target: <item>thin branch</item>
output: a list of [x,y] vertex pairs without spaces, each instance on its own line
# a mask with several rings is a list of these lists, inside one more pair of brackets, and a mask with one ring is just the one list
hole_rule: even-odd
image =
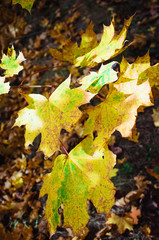
[[50,67],[43,69],[42,69],[31,74],[23,79],[19,86],[21,86],[24,82],[25,80],[34,75],[40,72],[46,71],[47,70],[61,67],[72,66],[72,64],[70,65],[69,63],[69,65],[55,66]]

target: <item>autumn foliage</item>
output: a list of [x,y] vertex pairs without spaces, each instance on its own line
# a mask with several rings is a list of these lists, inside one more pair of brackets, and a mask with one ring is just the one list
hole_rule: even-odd
[[[91,200],[99,213],[105,212],[108,216],[107,227],[113,224],[117,225],[120,233],[122,233],[127,229],[131,230],[134,224],[138,224],[138,217],[140,217],[140,212],[136,207],[132,207],[131,212],[126,214],[122,219],[114,213],[109,213],[115,201],[115,188],[110,179],[113,174],[113,168],[115,164],[115,154],[109,150],[109,143],[111,136],[115,130],[119,131],[123,137],[137,141],[137,137],[133,133],[138,112],[143,111],[144,107],[153,105],[153,101],[151,89],[154,85],[158,88],[159,84],[157,75],[159,69],[158,64],[151,67],[149,53],[148,51],[145,56],[139,57],[131,65],[123,56],[120,66],[120,71],[115,71],[113,67],[116,62],[112,62],[101,65],[98,71],[91,71],[85,76],[80,77],[78,87],[71,86],[71,75],[57,87],[55,91],[47,98],[40,94],[23,94],[28,105],[18,112],[18,117],[13,127],[18,126],[25,125],[26,129],[25,134],[25,144],[26,148],[31,144],[38,135],[41,134],[41,142],[39,148],[48,157],[54,154],[62,143],[59,139],[62,128],[69,132],[76,130],[82,140],[68,153],[64,147],[65,153],[57,156],[51,173],[47,174],[43,179],[44,183],[40,192],[40,196],[48,194],[46,209],[46,217],[49,223],[50,233],[54,234],[57,227],[61,225],[61,216],[58,208],[62,208],[64,220],[63,227],[70,227],[75,235],[80,235],[89,220],[87,200]],[[91,22],[81,37],[81,44],[73,43],[70,38],[61,50],[50,48],[50,52],[54,58],[64,62],[69,62],[77,67],[93,67],[116,56],[126,49],[125,42],[127,31],[133,17],[125,20],[124,25],[120,33],[115,33],[115,23],[114,18],[109,26],[104,26],[103,34],[99,42],[93,30],[93,25]],[[1,61],[0,67],[5,70],[4,77],[0,77],[0,94],[6,94],[9,90],[9,83],[5,82],[5,78],[18,74],[23,68],[22,63],[25,59],[21,51],[17,57],[13,45],[8,51],[7,55],[3,54]],[[33,1],[24,1],[29,5],[23,6],[30,11]],[[100,98],[99,91],[105,88],[104,95]],[[90,103],[91,99],[100,100],[94,105]],[[13,0],[13,4],[22,2]],[[139,190],[136,194],[143,194]]]

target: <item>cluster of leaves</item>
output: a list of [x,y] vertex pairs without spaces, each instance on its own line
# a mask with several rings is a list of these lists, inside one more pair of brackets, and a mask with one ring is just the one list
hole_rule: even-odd
[[[14,126],[26,125],[25,140],[26,147],[33,142],[37,135],[41,134],[41,141],[39,149],[44,152],[46,156],[51,156],[59,147],[59,137],[62,129],[69,131],[76,129],[79,135],[83,140],[68,153],[64,147],[65,153],[58,156],[55,160],[52,172],[48,174],[44,177],[44,183],[40,195],[48,194],[48,198],[46,206],[46,217],[49,223],[51,235],[55,232],[57,227],[62,224],[65,227],[71,227],[75,235],[79,235],[89,220],[89,215],[87,211],[87,200],[91,200],[95,206],[98,212],[104,212],[108,214],[114,203],[115,188],[110,179],[113,174],[113,169],[115,162],[115,155],[108,148],[110,138],[115,130],[119,130],[123,137],[129,138],[136,141],[136,137],[132,133],[138,112],[143,110],[145,106],[152,106],[152,99],[151,88],[155,85],[158,89],[159,85],[158,79],[156,76],[158,72],[158,64],[151,66],[150,61],[149,52],[145,56],[137,58],[135,62],[130,65],[123,56],[120,66],[120,72],[117,73],[113,68],[115,61],[101,66],[98,72],[92,72],[85,76],[79,79],[80,86],[76,88],[71,88],[71,75],[47,98],[40,94],[25,94],[24,97],[28,104],[24,109],[20,110]],[[92,23],[87,27],[86,31],[82,36],[81,45],[78,47],[77,43],[72,43],[70,39],[61,51],[50,49],[51,54],[56,58],[62,61],[68,61],[72,63],[76,66],[82,67],[87,66],[91,67],[110,59],[122,52],[126,48],[124,45],[127,31],[132,19],[132,17],[125,21],[124,26],[120,33],[116,35],[114,19],[109,26],[104,26],[103,35],[99,43],[94,32]],[[0,67],[6,71],[4,73],[5,77],[0,78],[1,83],[0,94],[6,94],[9,90],[9,84],[4,82],[5,78],[10,77],[22,70],[21,62],[25,60],[21,52],[17,58],[13,47],[8,49],[7,55],[3,54],[1,61]],[[131,212],[124,217],[124,225],[121,224],[120,217],[112,212],[107,222],[107,226],[113,224],[117,225],[120,233],[124,232],[126,228],[131,230],[133,225],[138,223],[137,217],[141,214],[136,208],[132,207]],[[105,85],[107,90],[102,98],[99,96],[99,92]],[[100,102],[94,106],[90,104],[90,100],[100,98]],[[58,209],[62,209],[64,220],[63,224]],[[83,104],[88,105],[82,110]],[[137,194],[141,195],[142,191],[138,191]]]

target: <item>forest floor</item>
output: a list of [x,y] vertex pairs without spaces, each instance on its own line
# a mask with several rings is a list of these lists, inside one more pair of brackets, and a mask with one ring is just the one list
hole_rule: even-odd
[[[131,64],[139,56],[144,56],[149,48],[152,66],[159,61],[159,5],[157,0],[140,0],[136,1],[126,0],[89,0],[85,1],[65,0],[36,0],[30,14],[19,5],[12,5],[9,0],[2,0],[0,4],[0,51],[6,52],[9,46],[13,44],[16,52],[22,51],[26,59],[23,65],[25,69],[19,75],[8,79],[11,86],[10,94],[0,95],[0,240],[45,240],[50,239],[48,225],[44,217],[45,211],[46,197],[39,199],[39,192],[42,185],[42,175],[50,172],[53,165],[54,157],[45,158],[43,153],[38,151],[38,142],[34,142],[33,146],[27,149],[24,146],[24,138],[25,126],[12,128],[18,113],[26,104],[25,100],[19,92],[18,87],[22,80],[26,78],[23,89],[24,92],[41,93],[46,96],[48,95],[48,85],[52,85],[56,88],[71,73],[75,82],[83,70],[78,70],[69,66],[63,66],[58,60],[53,59],[49,51],[49,47],[54,48],[58,47],[58,41],[70,37],[79,43],[81,35],[91,20],[94,25],[94,31],[100,36],[104,25],[109,25],[114,15],[117,30],[121,29],[125,19],[135,14],[126,39],[130,42],[135,39],[135,43],[128,48],[123,54]],[[119,169],[117,174],[112,180],[116,188],[116,201],[126,196],[128,203],[118,208],[114,207],[114,211],[120,216],[126,212],[132,205],[140,209],[141,215],[138,224],[134,225],[133,231],[126,230],[123,234],[115,234],[118,230],[114,229],[115,236],[99,231],[105,228],[105,216],[96,212],[90,216],[90,220],[87,225],[89,232],[80,239],[91,240],[99,238],[103,240],[109,239],[116,240],[129,239],[134,240],[159,239],[159,129],[155,127],[152,115],[154,110],[159,107],[159,92],[153,88],[153,93],[155,97],[154,106],[146,108],[138,114],[136,122],[137,131],[139,135],[138,142],[133,142],[121,137],[119,132],[114,132],[115,142],[112,151],[117,154],[117,163],[115,167]],[[60,226],[51,239],[72,239],[71,233]],[[69,150],[78,143],[78,136],[74,137],[68,144]],[[144,190],[142,196],[137,198],[135,192],[139,184]],[[112,60],[120,61],[122,53]],[[44,87],[33,88],[32,85],[41,85]],[[53,66],[61,66],[58,68],[50,68]],[[2,68],[0,73],[4,74]],[[127,195],[131,194],[132,198]]]

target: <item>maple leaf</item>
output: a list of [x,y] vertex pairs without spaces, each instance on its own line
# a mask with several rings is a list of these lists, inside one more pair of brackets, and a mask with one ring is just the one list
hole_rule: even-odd
[[75,60],[75,65],[80,67],[89,66],[91,67],[93,64],[93,66],[97,65],[97,64],[110,59],[116,56],[120,53],[124,51],[128,46],[126,47],[124,47],[124,43],[126,36],[128,28],[131,23],[133,16],[126,20],[125,19],[124,26],[121,31],[118,35],[115,32],[115,22],[113,18],[113,20],[109,26],[104,26],[103,34],[100,43],[95,48],[88,52],[84,55],[79,57]]
[[22,7],[23,8],[24,8],[30,12],[34,2],[34,0],[12,0],[12,4],[17,4],[17,3],[21,5]]
[[89,117],[85,123],[84,128],[84,135],[87,135],[92,133],[96,130],[98,135],[95,139],[94,144],[100,146],[98,145],[102,146],[109,139],[115,128],[115,127],[119,125],[121,121],[120,106],[124,101],[127,97],[122,93],[114,89],[110,90],[110,88],[108,94],[105,100],[106,101],[104,101],[98,105],[85,111],[89,116]]
[[16,53],[13,46],[10,48],[8,48],[7,55],[3,54],[1,61],[0,67],[2,67],[0,68],[7,70],[4,73],[6,77],[12,77],[14,75],[19,73],[23,68],[24,67],[20,65],[21,62],[25,60],[25,59],[22,52],[20,52],[18,57],[16,59]]
[[140,84],[146,81],[146,80],[150,80],[149,81],[151,87],[156,86],[159,88],[159,63],[158,63],[153,66],[151,66],[140,74],[138,80],[138,84]]
[[121,217],[117,215],[116,214],[111,212],[111,216],[106,223],[107,225],[109,224],[113,224],[117,225],[118,229],[121,234],[125,232],[126,229],[132,230],[133,228],[134,221],[133,220],[130,216],[125,215],[124,217]]
[[[137,85],[137,80],[131,80],[133,81],[117,84],[115,82],[114,86],[118,91],[122,92],[126,95],[129,95],[125,101],[122,106],[122,108],[126,110],[126,111],[123,116],[123,122],[119,125],[121,126],[117,126],[116,130],[120,131],[123,137],[128,137],[133,140],[134,134],[133,136],[132,130],[135,124],[136,116],[137,116],[137,112],[142,110],[143,112],[144,107],[153,105],[150,99],[151,95],[151,88],[148,81],[147,81],[140,85]],[[129,114],[129,116],[125,116],[127,115],[128,112]],[[125,121],[124,119],[125,117]]]
[[52,154],[57,150],[58,146],[58,140],[61,129],[63,128],[69,131],[72,129],[74,123],[78,120],[81,115],[81,111],[77,108],[81,105],[89,102],[89,101],[94,95],[85,91],[81,88],[70,89],[69,85],[71,80],[70,75],[51,95],[47,100],[43,95],[37,94],[31,94],[24,96],[29,104],[29,105],[23,109],[19,111],[18,116],[14,125],[17,126],[26,125],[25,140],[25,146],[28,146],[28,144],[31,144],[35,137],[40,133],[42,134],[41,144],[39,149],[43,151],[46,155],[50,156]]
[[52,56],[62,61],[68,61],[74,64],[81,67],[88,66],[92,67],[100,63],[110,59],[116,56],[127,48],[128,46],[124,47],[124,43],[126,36],[128,28],[132,20],[133,16],[126,20],[125,20],[123,29],[121,31],[118,35],[115,32],[115,24],[114,18],[109,26],[104,26],[103,34],[100,42],[98,44],[97,39],[97,37],[93,30],[93,25],[92,23],[87,27],[86,32],[82,35],[81,40],[81,44],[79,48],[77,44],[70,41],[63,47],[63,51],[61,52],[56,49],[51,49],[50,47],[50,52]]
[[149,50],[145,55],[141,57],[137,57],[136,61],[130,65],[124,57],[123,55],[122,60],[120,64],[120,72],[118,74],[119,79],[118,79],[117,83],[121,83],[130,82],[132,80],[136,80],[138,79],[140,74],[144,71],[150,67],[150,61]]
[[76,58],[79,56],[84,54],[89,51],[93,48],[97,46],[97,37],[93,30],[93,23],[91,22],[88,26],[85,33],[83,34],[82,35],[81,40],[81,44],[79,48],[78,45],[78,44],[71,41],[71,39],[68,39],[61,52],[56,49],[49,48],[49,50],[51,54],[53,57],[62,61],[68,61],[72,63],[74,63],[75,58]]
[[112,133],[116,130],[120,131],[123,137],[131,137],[132,134],[131,131],[135,123],[138,108],[141,106],[150,106],[152,105],[149,94],[151,93],[151,89],[149,85],[148,81],[138,86],[137,84],[137,80],[133,81],[119,84],[113,84],[113,86],[110,86],[109,92],[106,98],[103,102],[96,106],[85,111],[89,116],[89,117],[85,123],[85,127],[84,134],[91,134],[96,130],[98,135],[95,139],[94,144],[96,146],[102,146],[110,137]]
[[86,76],[79,81],[80,84],[82,84],[82,88],[86,90],[88,90],[92,93],[98,93],[101,88],[106,84],[116,81],[118,77],[116,71],[114,71],[112,67],[116,62],[114,62],[114,61],[110,63],[105,65],[102,65],[98,71],[98,73],[96,72],[90,72],[90,74]]
[[0,94],[4,94],[9,92],[10,86],[9,87],[9,82],[5,83],[4,84],[5,78],[6,77],[0,77]]
[[115,156],[112,152],[108,150],[108,147],[99,151],[91,148],[93,141],[91,137],[87,137],[80,143],[67,155],[62,154],[56,158],[52,172],[48,174],[44,177],[44,183],[40,192],[40,197],[48,193],[48,199],[46,205],[46,217],[50,225],[51,235],[56,231],[56,227],[60,224],[60,216],[58,213],[58,209],[62,203],[63,208],[64,220],[64,227],[72,227],[74,234],[80,234],[80,232],[85,226],[89,219],[89,216],[87,212],[87,199],[91,199],[91,200],[96,207],[98,212],[103,212],[108,213],[110,210],[114,202],[114,197],[115,191],[113,183],[109,180],[109,172],[113,167],[115,163]]

